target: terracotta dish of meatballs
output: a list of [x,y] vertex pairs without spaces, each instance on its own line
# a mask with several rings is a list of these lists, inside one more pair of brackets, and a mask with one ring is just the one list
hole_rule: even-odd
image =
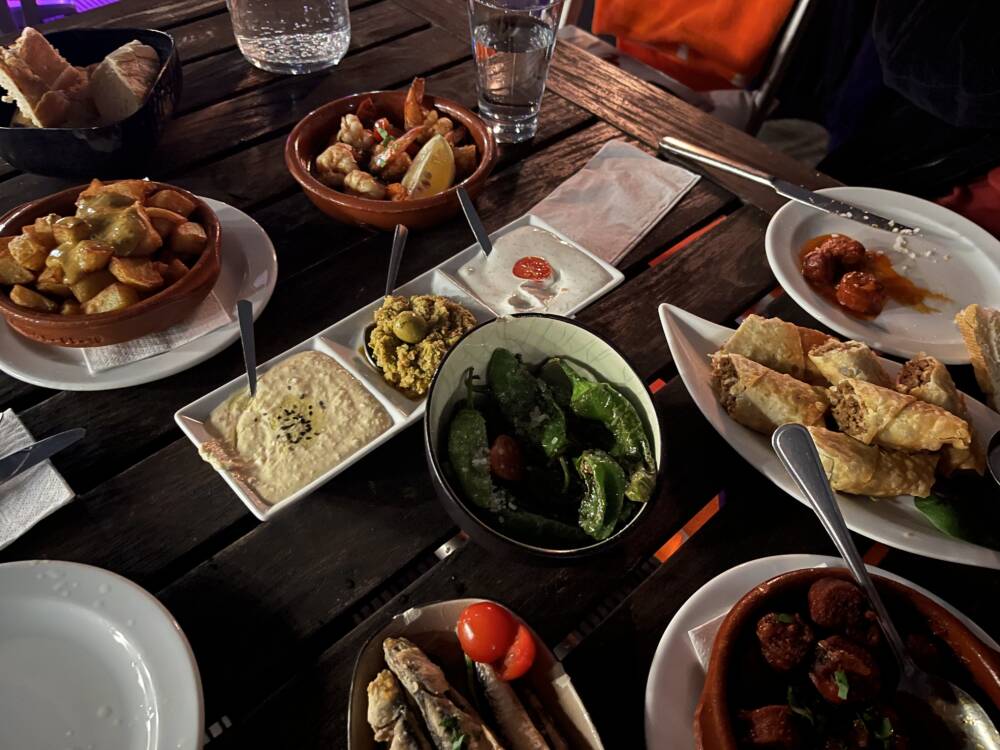
[[[699,750],[850,750],[865,748],[884,750],[950,750],[962,747],[919,701],[897,692],[898,669],[864,594],[844,569],[813,568],[785,573],[758,586],[740,600],[725,618],[715,639],[705,686],[696,712],[694,729]],[[1000,655],[981,642],[953,614],[908,587],[883,578],[875,579],[914,659],[926,670],[966,688],[980,703],[1000,717],[1000,683],[997,678]]]
[[826,298],[854,316],[866,319],[876,318],[890,299],[921,312],[929,313],[939,311],[927,304],[927,300],[949,301],[948,297],[917,285],[894,269],[888,257],[883,253],[866,249],[860,242],[845,235],[834,233],[815,237],[807,241],[800,250],[799,261],[802,275],[811,286]]

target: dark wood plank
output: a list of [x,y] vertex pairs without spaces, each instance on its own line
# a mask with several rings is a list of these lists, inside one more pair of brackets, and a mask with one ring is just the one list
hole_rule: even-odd
[[[771,555],[803,553],[835,555],[834,548],[810,510],[775,489],[748,466],[739,467],[728,461],[724,507],[645,581],[564,659],[564,664],[604,739],[615,738],[615,747],[644,747],[643,733],[646,680],[655,650],[666,627],[685,601],[710,579],[743,562]],[[688,675],[677,674],[677,680],[689,680]]]
[[229,13],[217,13],[217,14],[175,27],[171,31],[183,65],[203,57],[236,47],[236,42]]
[[[128,2],[116,3],[89,11],[85,14],[71,15],[45,24],[45,31],[81,27],[125,27],[154,28],[164,30],[209,15],[226,12],[225,0],[128,0]],[[6,45],[16,35],[8,35],[1,40]]]
[[744,206],[686,248],[634,279],[627,282],[579,314],[578,318],[617,344],[631,360],[643,377],[650,377],[670,361],[669,351],[661,329],[657,309],[660,303],[668,302],[710,319],[718,321],[730,320],[775,284],[764,257],[763,236],[767,221],[767,216],[754,207]]
[[[287,76],[266,72],[251,65],[238,50],[234,48],[184,66],[185,81],[178,113],[184,114],[216,102],[227,100],[238,94],[271,82],[288,80]],[[347,55],[382,44],[387,40],[427,27],[425,19],[390,2],[382,2],[354,12],[351,43]],[[338,67],[318,75],[337,77],[340,66],[345,65],[349,58],[345,57]]]
[[[795,182],[814,188],[835,185],[835,181],[685,102],[613,65],[569,44],[559,42],[556,46],[549,72],[547,87],[590,111],[651,147],[656,148],[660,137],[672,135],[704,145]],[[786,201],[769,189],[718,170],[705,170],[715,181],[745,200],[768,212],[775,210]],[[467,22],[462,14],[455,14],[451,6],[432,0],[397,0],[403,5],[466,40],[469,33]]]

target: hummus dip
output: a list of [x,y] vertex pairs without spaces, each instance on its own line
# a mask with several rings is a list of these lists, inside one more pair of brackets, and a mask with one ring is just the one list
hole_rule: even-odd
[[383,406],[361,383],[329,356],[316,351],[307,351],[290,357],[259,377],[256,396],[251,398],[248,389],[241,390],[211,412],[207,427],[216,438],[200,446],[201,457],[217,468],[227,471],[251,487],[263,501],[274,504],[288,497],[367,445],[391,426],[392,420]]

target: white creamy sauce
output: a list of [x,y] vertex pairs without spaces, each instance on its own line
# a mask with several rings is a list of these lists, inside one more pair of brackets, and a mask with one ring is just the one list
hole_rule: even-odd
[[[458,271],[458,276],[464,284],[490,307],[501,315],[522,312],[546,312],[564,315],[609,282],[610,276],[601,265],[549,231],[533,226],[522,226],[498,238],[494,243],[492,253],[485,258],[481,255]],[[528,280],[515,276],[513,270],[516,263],[524,257],[541,257],[553,268],[553,273],[543,280]]]
[[248,484],[264,500],[273,504],[289,496],[363,448],[390,427],[392,422],[388,412],[361,383],[329,356],[315,351],[292,355],[259,378],[256,397],[251,398],[246,388],[232,396],[212,412],[207,426],[216,439],[203,444],[200,449],[201,458]]

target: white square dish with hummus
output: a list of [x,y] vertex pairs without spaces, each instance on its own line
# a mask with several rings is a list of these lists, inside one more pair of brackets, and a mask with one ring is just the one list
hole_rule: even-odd
[[405,420],[365,384],[359,374],[339,357],[334,347],[316,337],[258,367],[258,392],[251,398],[243,375],[177,412],[176,422],[197,447],[202,458],[215,468],[248,508],[261,520],[310,493],[392,436]]

